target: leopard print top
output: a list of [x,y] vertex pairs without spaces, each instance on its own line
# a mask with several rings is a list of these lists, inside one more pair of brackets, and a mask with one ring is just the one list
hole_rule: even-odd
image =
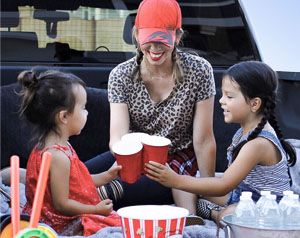
[[215,86],[213,72],[211,65],[203,58],[184,52],[179,51],[178,54],[180,64],[183,70],[183,79],[174,86],[173,90],[167,98],[162,101],[157,103],[153,103],[143,82],[132,79],[132,75],[137,63],[135,57],[119,65],[111,71],[108,84],[108,98],[110,103],[126,103],[128,107],[130,119],[130,130],[133,132],[140,132],[167,137],[171,140],[170,154],[192,146],[192,131],[193,125],[194,107],[197,102],[207,99],[215,95]]

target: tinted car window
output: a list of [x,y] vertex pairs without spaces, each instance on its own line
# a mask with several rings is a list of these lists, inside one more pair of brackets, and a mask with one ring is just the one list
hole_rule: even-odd
[[186,37],[184,40],[184,47],[195,49],[197,53],[210,61],[214,65],[231,65],[239,61],[255,59],[250,41],[248,35],[238,8],[234,1],[205,1],[192,4],[186,3],[181,3],[183,15],[183,26],[186,33]]
[[[46,1],[43,6],[18,6],[16,10],[7,12],[1,17],[5,20],[1,22],[2,61],[7,63],[18,61],[61,64],[71,64],[88,63],[92,64],[103,63],[119,63],[133,56],[135,51],[131,38],[131,30],[134,23],[136,10],[140,1],[111,1],[119,4],[99,4],[99,1],[83,1],[85,6],[65,5],[56,8],[64,10],[56,10],[55,5],[48,7],[47,2],[51,5],[51,1]],[[255,59],[253,47],[245,27],[236,1],[223,1],[219,0],[209,1],[179,1],[182,9],[184,36],[180,46],[182,50],[192,51],[202,56],[208,60],[215,66],[228,66],[239,61]],[[48,10],[39,9],[39,7],[48,8]]]

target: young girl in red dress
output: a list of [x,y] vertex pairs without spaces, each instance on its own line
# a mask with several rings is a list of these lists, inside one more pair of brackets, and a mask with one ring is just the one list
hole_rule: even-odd
[[99,174],[94,175],[90,175],[86,167],[79,159],[76,153],[68,141],[70,136],[77,135],[81,132],[86,122],[88,113],[85,107],[87,99],[87,95],[84,82],[74,75],[55,71],[47,71],[38,75],[32,71],[24,71],[17,77],[23,87],[21,93],[22,101],[20,110],[20,114],[33,124],[35,130],[34,137],[36,141],[36,145],[33,149],[28,160],[26,178],[26,194],[27,202],[23,211],[25,213],[31,213],[42,158],[42,154],[46,151],[51,152],[52,159],[49,176],[43,202],[41,213],[41,221],[49,225],[60,234],[71,224],[79,220],[82,226],[79,233],[86,235],[90,235],[107,226],[121,226],[120,218],[115,211],[112,210],[113,206],[112,201],[108,199],[101,201],[96,188],[107,183],[116,178],[122,166],[112,166],[109,170]]

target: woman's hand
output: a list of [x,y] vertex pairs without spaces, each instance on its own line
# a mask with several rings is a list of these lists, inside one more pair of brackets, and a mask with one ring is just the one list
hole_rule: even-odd
[[96,205],[96,214],[102,215],[105,216],[111,215],[109,214],[111,213],[113,209],[113,205],[112,200],[108,199],[106,199],[102,201]]
[[167,164],[165,165],[152,161],[149,161],[151,162],[145,164],[145,171],[147,172],[146,175],[149,178],[160,183],[165,186],[175,188],[176,182],[178,178],[179,175],[172,170]]

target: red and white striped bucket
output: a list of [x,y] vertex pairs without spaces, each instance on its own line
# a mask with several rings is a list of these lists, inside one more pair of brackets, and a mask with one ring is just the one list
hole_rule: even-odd
[[187,209],[182,208],[173,206],[163,205],[142,205],[140,206],[133,206],[121,208],[116,212],[121,216],[122,222],[123,234],[125,238],[156,238],[177,237],[181,237],[186,217],[189,213]]

